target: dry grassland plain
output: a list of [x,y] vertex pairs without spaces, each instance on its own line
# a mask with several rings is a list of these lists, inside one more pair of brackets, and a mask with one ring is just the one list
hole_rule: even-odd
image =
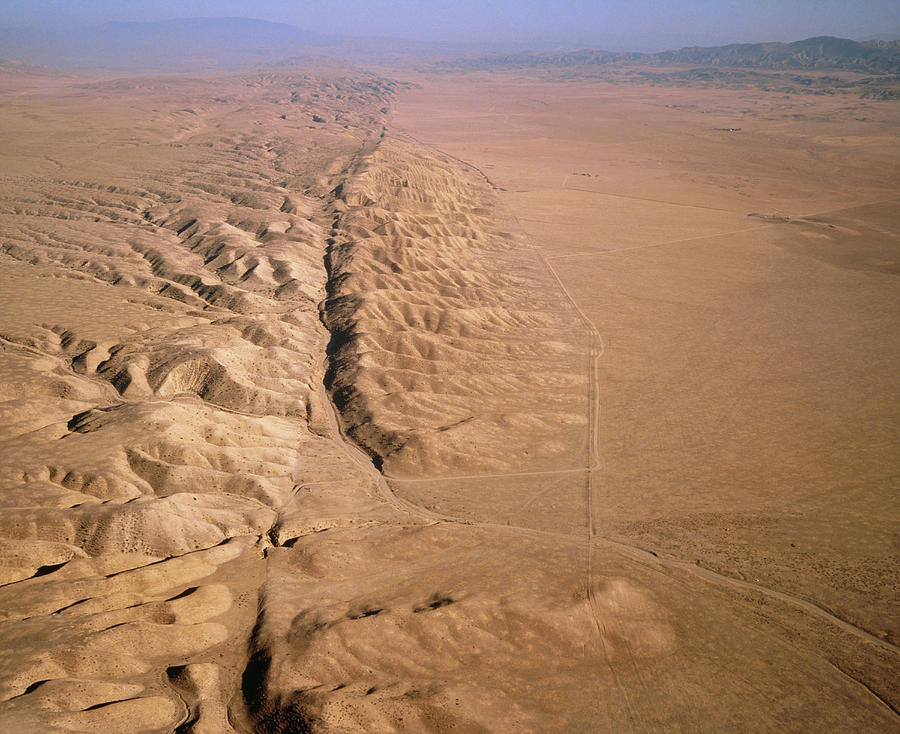
[[169,77],[90,80],[19,72],[0,75],[0,703],[0,730],[53,732],[854,732],[899,731],[897,541],[900,175],[897,102],[759,90],[672,87],[500,74],[389,75],[319,67],[203,78]]

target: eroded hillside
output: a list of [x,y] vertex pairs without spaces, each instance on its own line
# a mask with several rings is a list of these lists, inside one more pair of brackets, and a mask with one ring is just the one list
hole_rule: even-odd
[[443,475],[579,466],[585,455],[586,342],[582,327],[528,243],[492,204],[491,192],[482,176],[458,163],[397,140],[387,140],[367,159],[363,168],[339,189],[329,259],[332,276],[325,311],[334,338],[329,381],[351,436],[371,453],[388,474]]
[[[537,714],[512,712],[536,690],[473,695],[502,667],[517,675],[537,667],[569,636],[566,608],[584,616],[579,562],[561,561],[572,569],[562,610],[550,580],[556,567],[527,552],[530,579],[547,575],[547,592],[535,607],[526,583],[509,608],[505,555],[518,544],[579,558],[581,538],[468,525],[396,496],[375,467],[414,477],[538,469],[582,471],[587,459],[587,341],[575,314],[482,176],[441,155],[384,137],[383,117],[397,85],[384,79],[321,71],[305,74],[269,73],[214,79],[121,79],[89,83],[28,76],[2,114],[6,138],[0,220],[3,452],[0,555],[3,646],[0,668],[3,727],[60,731],[442,730],[448,726],[487,727],[499,712],[527,722]],[[510,624],[547,648],[534,660],[519,660]],[[566,668],[559,686],[575,686],[578,671]],[[488,561],[472,551],[485,543],[494,549]]]
[[389,514],[372,496],[371,482],[336,448],[320,389],[328,334],[318,319],[327,277],[323,261],[328,222],[323,200],[365,141],[377,134],[395,84],[386,80],[321,71],[307,74],[264,73],[217,79],[124,79],[88,83],[24,77],[21,93],[3,103],[3,178],[0,200],[2,378],[2,563],[3,654],[0,670],[5,728],[52,730],[169,730],[192,721],[196,731],[225,731],[228,701],[236,694],[256,607],[256,589],[265,575],[263,550],[269,544],[328,527],[374,521]]

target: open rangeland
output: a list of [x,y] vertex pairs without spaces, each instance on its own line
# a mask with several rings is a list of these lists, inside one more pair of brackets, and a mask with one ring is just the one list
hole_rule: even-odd
[[12,731],[297,732],[786,732],[899,730],[896,522],[900,176],[897,102],[776,91],[658,86],[506,74],[378,75],[323,66],[220,76],[91,79],[21,71],[0,76],[0,544],[0,729]]

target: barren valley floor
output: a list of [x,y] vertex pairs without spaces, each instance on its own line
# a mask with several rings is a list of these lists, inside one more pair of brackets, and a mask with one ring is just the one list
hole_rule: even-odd
[[3,76],[0,211],[0,504],[0,728],[25,731],[346,732],[649,732],[898,731],[896,484],[900,159],[896,102],[752,90],[672,88],[488,74],[417,77],[415,87],[379,75],[322,68],[200,77],[81,80],[26,73]]
[[[678,615],[671,647],[625,668],[643,684],[619,680],[641,702],[641,690],[674,691],[680,683],[714,679],[716,690],[696,691],[683,709],[676,692],[636,704],[652,724],[692,731],[822,728],[790,707],[804,699],[816,699],[824,717],[840,697],[824,693],[815,666],[825,663],[833,679],[856,678],[864,705],[896,707],[891,658],[897,653],[896,437],[898,273],[898,141],[892,132],[897,108],[840,97],[547,81],[485,74],[467,78],[435,77],[405,95],[392,122],[398,133],[473,165],[493,185],[506,211],[528,236],[599,349],[593,380],[597,394],[590,423],[597,442],[583,501],[591,519],[591,568],[630,550],[630,561],[649,562],[637,549],[651,552],[657,579],[638,580],[629,564],[592,577],[597,599],[616,598],[615,583],[636,584],[631,601],[616,607],[616,621],[594,609],[599,629],[677,604],[665,596],[672,579],[688,585],[696,606],[691,614]],[[467,496],[451,481],[439,487],[445,506],[528,525],[539,516],[527,500],[501,501],[503,480],[472,480]],[[656,624],[642,623],[616,637],[635,648],[659,635]],[[545,493],[562,497],[575,478],[544,478]],[[399,487],[421,500],[435,497],[432,485],[410,482]],[[710,596],[725,589],[739,594],[734,607]],[[833,727],[852,729],[855,725],[834,710]],[[654,706],[672,719],[653,720]],[[771,644],[785,650],[760,653]]]

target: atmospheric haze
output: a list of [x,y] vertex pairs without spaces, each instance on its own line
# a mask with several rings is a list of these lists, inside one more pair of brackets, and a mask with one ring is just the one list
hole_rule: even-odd
[[498,0],[350,0],[346,2],[263,0],[259,2],[194,0],[185,2],[169,0],[157,2],[82,0],[75,2],[65,0],[37,3],[26,0],[5,0],[0,7],[0,27],[47,27],[94,26],[110,22],[155,21],[195,17],[250,17],[294,25],[323,35],[347,37],[376,37],[420,41],[509,46],[561,44],[599,46],[610,50],[657,51],[688,45],[718,45],[737,42],[788,41],[814,36],[831,35],[861,40],[896,38],[900,32],[900,7],[892,0],[863,0],[851,3],[834,0],[653,0],[563,0],[559,2]]

